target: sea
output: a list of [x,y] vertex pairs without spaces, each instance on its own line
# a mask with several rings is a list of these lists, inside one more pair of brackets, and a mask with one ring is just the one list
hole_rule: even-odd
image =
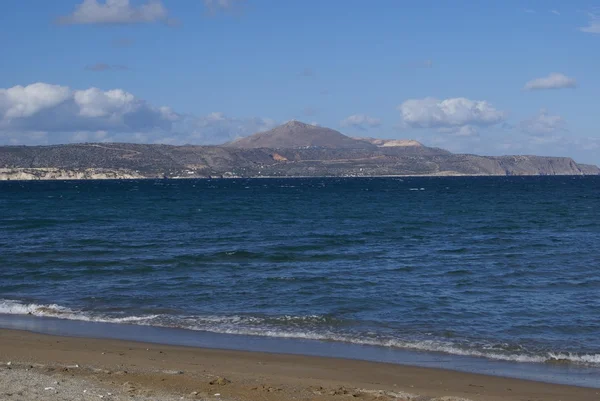
[[600,177],[545,176],[539,177],[435,177],[135,180],[81,181],[0,181],[0,326],[53,334],[131,339],[186,345],[354,358],[471,371],[562,383],[600,387]]

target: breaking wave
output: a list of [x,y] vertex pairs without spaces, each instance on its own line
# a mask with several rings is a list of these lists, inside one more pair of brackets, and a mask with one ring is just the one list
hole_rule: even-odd
[[183,329],[224,334],[259,336],[282,338],[340,342],[427,352],[437,352],[454,355],[478,357],[509,362],[532,363],[574,364],[600,367],[600,354],[580,354],[560,351],[539,353],[525,352],[515,353],[501,347],[487,347],[432,340],[415,340],[407,341],[395,338],[386,338],[369,333],[363,334],[346,333],[335,329],[344,326],[344,322],[331,317],[318,315],[296,316],[285,315],[281,316],[186,316],[159,314],[150,314],[142,316],[128,316],[112,315],[96,312],[75,310],[55,304],[41,305],[10,300],[0,300],[0,314],[19,315],[26,315],[92,322],[141,325]]

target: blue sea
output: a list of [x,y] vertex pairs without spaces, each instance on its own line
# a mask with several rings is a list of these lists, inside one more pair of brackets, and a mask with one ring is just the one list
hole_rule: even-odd
[[557,382],[576,373],[600,382],[600,177],[435,177],[427,178],[338,178],[0,182],[0,326],[23,328],[44,332],[63,323],[63,333],[76,322],[86,323],[90,335],[101,336],[122,330],[144,339],[144,332],[178,333],[186,338],[218,338],[219,346],[246,344],[247,349],[268,340],[288,345],[287,351],[314,354],[318,349],[361,350],[357,355],[396,355],[394,361],[402,363],[402,355],[437,358],[441,361],[468,361],[519,376],[522,369],[551,369]]

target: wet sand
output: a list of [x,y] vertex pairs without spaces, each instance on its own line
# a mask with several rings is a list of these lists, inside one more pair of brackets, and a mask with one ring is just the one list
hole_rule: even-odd
[[288,400],[341,400],[353,398],[364,400],[457,400],[462,399],[487,401],[498,400],[535,401],[600,400],[600,389],[561,385],[427,368],[333,358],[183,347],[114,340],[52,336],[14,330],[0,330],[0,400],[18,400],[54,399],[58,400],[93,399],[119,400],[132,399],[174,400],[178,399],[283,401]]

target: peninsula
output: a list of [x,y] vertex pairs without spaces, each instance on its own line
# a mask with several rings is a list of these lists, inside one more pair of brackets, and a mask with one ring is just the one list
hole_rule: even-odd
[[202,178],[331,176],[336,177],[401,176],[455,176],[564,175],[600,175],[600,169],[596,166],[577,163],[569,157],[515,156],[481,156],[469,154],[455,154],[443,149],[425,146],[417,141],[368,138],[353,138],[331,129],[295,121],[291,121],[266,132],[262,132],[221,145],[212,146],[117,143],[89,143],[41,146],[0,146],[0,180],[79,179]]

